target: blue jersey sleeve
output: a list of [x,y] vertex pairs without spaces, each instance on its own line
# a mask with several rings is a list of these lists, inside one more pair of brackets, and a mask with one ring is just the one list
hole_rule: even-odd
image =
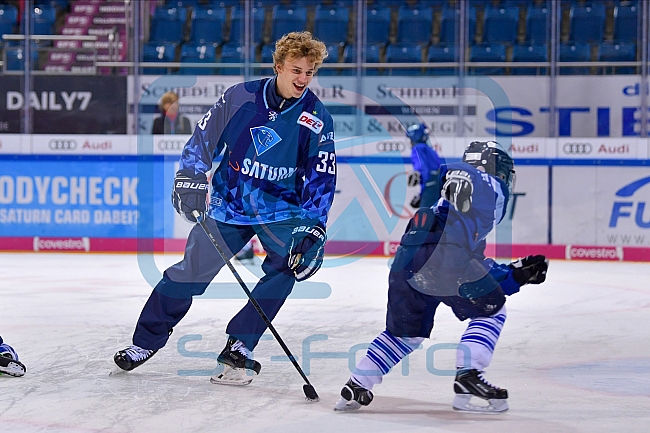
[[302,218],[310,220],[318,220],[325,228],[329,210],[332,204],[336,185],[336,158],[334,140],[333,120],[320,101],[316,106],[316,112],[322,111],[322,128],[319,133],[311,130],[304,169],[304,184],[302,194]]

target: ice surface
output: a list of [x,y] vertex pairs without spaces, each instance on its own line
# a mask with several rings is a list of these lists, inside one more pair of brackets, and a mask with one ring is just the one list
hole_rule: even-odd
[[[196,298],[189,313],[175,330],[168,345],[136,371],[109,377],[113,353],[127,345],[139,313],[160,271],[181,257],[177,255],[157,255],[153,261],[134,255],[0,253],[0,335],[16,348],[28,371],[23,378],[0,377],[0,432],[37,432],[76,433],[87,432],[350,432],[545,432],[647,432],[650,421],[650,335],[647,328],[650,317],[650,265],[629,263],[551,261],[547,283],[540,286],[528,286],[507,300],[508,319],[486,378],[510,392],[510,411],[501,415],[460,414],[451,409],[454,353],[449,347],[457,342],[465,325],[457,321],[446,306],[439,307],[431,339],[411,355],[407,366],[399,364],[376,389],[373,404],[354,413],[335,413],[332,409],[349,374],[349,352],[362,356],[363,349],[384,327],[388,269],[387,259],[367,258],[357,260],[329,259],[313,280],[322,285],[299,284],[273,324],[297,357],[322,399],[317,404],[305,401],[300,377],[274,340],[264,340],[254,354],[263,366],[261,374],[248,387],[229,387],[210,384],[209,375],[217,367],[214,359],[225,343],[224,329],[230,317],[244,304],[243,292],[237,299],[233,276],[224,268],[206,297]],[[256,277],[238,263],[237,268],[252,289]]]

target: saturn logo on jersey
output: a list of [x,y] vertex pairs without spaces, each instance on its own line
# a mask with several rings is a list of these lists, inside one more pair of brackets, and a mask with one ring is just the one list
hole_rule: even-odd
[[323,126],[323,122],[319,119],[313,115],[304,111],[303,111],[298,119],[297,123],[307,127],[316,133],[321,133]]
[[260,179],[272,181],[279,181],[290,177],[298,170],[294,167],[276,167],[246,158],[242,162],[241,174]]
[[273,129],[263,126],[257,126],[259,127],[250,128],[252,139],[258,156],[262,155],[263,153],[267,151],[275,145],[279,143],[282,139]]

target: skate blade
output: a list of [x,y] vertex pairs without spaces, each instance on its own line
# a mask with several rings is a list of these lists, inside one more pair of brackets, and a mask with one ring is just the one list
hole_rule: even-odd
[[246,369],[234,369],[230,366],[224,365],[224,371],[221,373],[213,375],[210,379],[210,382],[214,384],[236,386],[243,386],[248,385],[253,381],[254,376],[249,376]]
[[0,375],[5,374],[14,377],[20,377],[25,375],[26,369],[21,363],[14,361],[9,361],[4,365],[0,366]]
[[487,405],[479,405],[473,404],[470,400],[474,397],[470,394],[457,394],[454,399],[453,404],[454,410],[465,412],[495,414],[502,413],[508,410],[507,399],[491,399],[483,400],[477,397],[476,398],[487,403]]
[[361,404],[353,400],[349,401],[341,397],[338,401],[334,407],[334,411],[353,411],[358,410],[361,408]]

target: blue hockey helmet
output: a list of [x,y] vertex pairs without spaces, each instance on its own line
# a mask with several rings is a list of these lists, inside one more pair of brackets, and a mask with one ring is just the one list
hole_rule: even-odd
[[483,142],[475,141],[468,145],[463,154],[462,161],[467,163],[479,169],[500,179],[512,190],[515,178],[514,161],[501,145],[494,141]]
[[429,137],[429,130],[426,124],[422,123],[409,126],[406,131],[406,135],[410,140],[412,145],[419,143],[426,143]]

